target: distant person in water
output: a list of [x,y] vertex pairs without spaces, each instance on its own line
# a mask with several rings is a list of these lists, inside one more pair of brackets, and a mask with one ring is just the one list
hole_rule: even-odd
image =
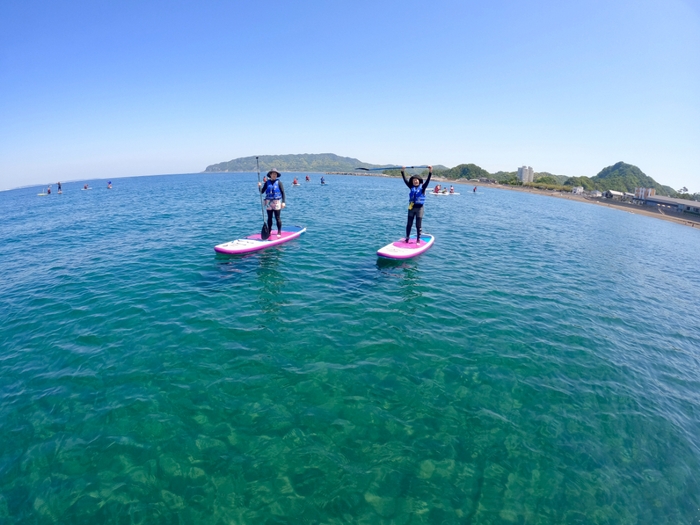
[[322,176],[320,180],[321,180],[321,184],[325,184],[325,178]]
[[307,182],[311,180],[309,176],[307,175],[305,179]]
[[85,184],[83,188],[83,189],[87,190],[88,188],[88,184]]
[[477,187],[475,186],[473,190],[473,192],[476,192],[477,191]]
[[424,213],[425,194],[432,176],[432,166],[428,166],[429,172],[427,179],[424,183],[420,177],[412,176],[407,180],[404,172],[405,168],[402,167],[401,174],[405,184],[410,189],[409,197],[408,214],[406,228],[406,237],[405,242],[408,243],[410,239],[410,233],[415,219],[417,235],[416,240],[416,245],[420,244],[420,238],[422,226],[422,220]]
[[298,185],[299,183],[297,178],[295,177],[293,181],[294,186],[295,185]]
[[47,192],[47,194],[51,194],[51,186],[50,184],[47,188],[46,194]]
[[281,211],[286,205],[286,198],[282,182],[277,178],[281,176],[279,172],[273,169],[267,173],[266,179],[262,186],[259,182],[260,192],[265,194],[265,199],[264,203],[267,211],[267,222],[268,230],[272,231],[272,218],[274,214],[277,227],[277,238],[281,237],[282,230]]
[[450,194],[454,194],[455,192],[454,188],[451,184],[449,192]]
[[62,189],[61,182],[58,182],[57,185],[58,189],[57,191],[58,193],[62,193]]
[[439,193],[440,191],[441,186],[439,184],[434,187],[434,191],[432,192],[436,193]]
[[109,181],[107,187],[107,189],[112,189],[112,185],[111,181]]

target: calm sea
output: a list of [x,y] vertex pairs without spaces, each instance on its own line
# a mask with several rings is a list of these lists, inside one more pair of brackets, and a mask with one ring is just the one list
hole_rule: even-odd
[[332,176],[321,187],[318,173],[297,189],[284,174],[288,201],[282,220],[309,228],[299,239],[256,255],[229,257],[214,254],[214,245],[260,231],[262,220],[255,174],[194,174],[135,178],[89,181],[93,191],[80,191],[81,183],[65,183],[64,194],[38,198],[41,187],[0,192],[0,522],[10,524],[371,524],[690,524],[700,520],[700,231],[619,210],[517,192],[460,186],[461,196],[428,197],[423,229],[437,237],[434,247],[421,257],[399,264],[376,259],[376,249],[403,235],[408,191],[398,179]]

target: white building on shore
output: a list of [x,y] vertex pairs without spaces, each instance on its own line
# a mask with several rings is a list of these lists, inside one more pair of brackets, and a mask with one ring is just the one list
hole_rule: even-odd
[[520,181],[524,183],[530,183],[534,182],[534,172],[532,167],[527,166],[523,166],[518,169],[517,176]]
[[650,188],[636,187],[635,190],[634,198],[642,200],[655,196],[655,188]]

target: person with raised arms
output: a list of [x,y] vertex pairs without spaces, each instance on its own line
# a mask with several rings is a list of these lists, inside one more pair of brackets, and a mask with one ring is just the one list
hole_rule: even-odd
[[426,191],[432,176],[432,166],[428,166],[429,172],[427,179],[424,183],[420,177],[414,175],[407,180],[405,174],[405,167],[402,167],[401,174],[405,184],[410,189],[409,196],[408,214],[406,228],[406,244],[410,239],[410,233],[415,219],[417,235],[416,242],[417,246],[420,242],[420,238],[422,225],[422,219],[424,215],[424,207]]
[[273,169],[268,172],[264,184],[258,183],[260,189],[260,193],[265,193],[265,199],[264,203],[267,211],[267,221],[268,231],[271,231],[272,225],[272,217],[274,213],[278,231],[277,238],[281,237],[282,230],[281,211],[286,205],[286,199],[284,189],[282,182],[278,179],[281,175],[277,170]]

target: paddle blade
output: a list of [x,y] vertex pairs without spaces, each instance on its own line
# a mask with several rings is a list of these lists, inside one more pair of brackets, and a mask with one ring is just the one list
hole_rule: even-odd
[[268,239],[270,235],[270,231],[268,225],[264,223],[261,230],[261,238],[262,240],[266,240]]

